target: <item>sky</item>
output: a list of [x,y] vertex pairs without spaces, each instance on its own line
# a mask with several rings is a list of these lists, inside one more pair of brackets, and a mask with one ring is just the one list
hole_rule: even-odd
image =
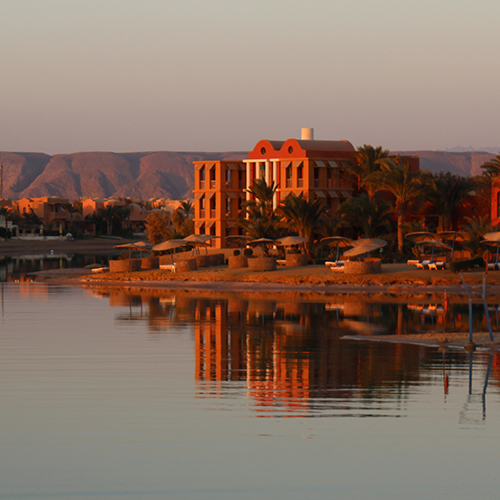
[[489,0],[181,0],[0,0],[2,27],[0,31],[0,150],[54,154],[87,151],[249,151],[261,139],[283,140],[300,137],[301,127],[314,127],[315,139],[348,140],[356,147],[370,144],[394,150],[438,150],[459,146],[476,148],[500,146],[500,29],[500,1]]

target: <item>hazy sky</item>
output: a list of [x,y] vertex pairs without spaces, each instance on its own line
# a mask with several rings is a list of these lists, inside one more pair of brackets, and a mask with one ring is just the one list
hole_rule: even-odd
[[0,31],[0,150],[63,153],[82,151],[220,151],[252,149],[258,140],[300,137],[300,127],[314,127],[316,139],[348,139],[357,147],[366,142],[392,149],[442,149],[457,146],[500,146],[500,0],[179,0],[0,0],[2,27]]

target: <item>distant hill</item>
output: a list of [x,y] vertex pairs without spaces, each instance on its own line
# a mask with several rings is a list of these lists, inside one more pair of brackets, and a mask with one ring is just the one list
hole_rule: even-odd
[[[232,159],[242,159],[247,156],[247,152],[154,152],[132,153],[91,152],[56,155],[52,156],[41,153],[20,153],[0,152],[0,161],[4,165],[3,198],[18,199],[26,197],[59,196],[72,200],[82,197],[121,197],[183,199],[191,197],[194,184],[194,174],[193,161]],[[401,151],[397,154],[419,155],[421,168],[434,172],[447,171],[464,176],[482,174],[480,166],[486,161],[494,157],[493,153],[483,152],[411,151]]]
[[480,152],[476,151],[468,152],[429,151],[428,151],[402,151],[396,153],[404,155],[416,155],[420,157],[420,170],[428,170],[434,173],[447,172],[463,176],[468,176],[481,175],[483,172],[480,167],[485,162],[495,157],[495,154],[488,152]]
[[194,174],[193,161],[216,160],[231,158],[244,158],[246,153],[162,152],[130,153],[92,152],[55,155],[51,156],[40,153],[14,153],[0,152],[0,160],[4,167],[3,198],[18,199],[27,197],[60,196],[72,200],[82,197],[135,197],[141,199],[157,198],[180,199],[191,197],[194,184]]

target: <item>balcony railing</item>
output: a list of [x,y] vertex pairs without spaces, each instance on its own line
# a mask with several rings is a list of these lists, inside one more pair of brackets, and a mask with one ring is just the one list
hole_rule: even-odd
[[210,218],[213,219],[216,217],[216,211],[215,209],[211,209],[210,212]]

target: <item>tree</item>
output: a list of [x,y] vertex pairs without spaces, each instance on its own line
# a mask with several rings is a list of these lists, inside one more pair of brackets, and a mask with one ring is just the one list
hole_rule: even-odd
[[482,164],[481,167],[484,171],[485,175],[486,175],[495,180],[496,179],[500,176],[500,155],[499,153],[496,157]]
[[444,173],[442,172],[438,174],[431,174],[426,177],[424,188],[427,200],[430,201],[442,220],[442,229],[445,231],[451,230],[454,216],[459,208],[473,192],[475,188],[475,184],[471,179],[459,176],[453,175],[449,172]]
[[471,254],[479,254],[481,249],[481,241],[484,240],[484,234],[495,231],[489,221],[488,216],[483,217],[465,217],[467,224],[463,226],[461,232],[464,239],[463,246],[471,250]]
[[247,190],[254,198],[245,202],[243,206],[245,213],[245,217],[240,219],[239,223],[244,229],[247,235],[257,238],[275,238],[279,220],[273,208],[273,200],[278,187],[274,184],[268,185],[264,179],[255,179],[251,186]]
[[170,215],[166,212],[160,211],[156,211],[151,213],[147,216],[145,224],[146,226],[146,230],[149,242],[153,244],[158,244],[168,239],[172,236]]
[[358,197],[347,200],[339,206],[338,211],[344,223],[358,230],[366,238],[372,238],[377,237],[386,232],[390,231],[391,225],[391,208],[389,203],[383,200],[375,201],[370,200],[368,195],[364,193]]
[[113,227],[113,222],[117,216],[119,208],[113,205],[109,205],[104,208],[99,209],[97,215],[105,221],[107,225],[107,235],[111,235]]
[[184,237],[194,232],[194,221],[193,223],[194,208],[193,204],[189,201],[182,201],[177,209],[173,212],[172,217],[172,221],[176,232]]
[[292,227],[304,238],[308,238],[307,247],[307,252],[310,258],[312,254],[313,237],[315,232],[320,229],[322,218],[326,215],[326,210],[320,198],[308,200],[303,197],[302,193],[298,196],[291,193],[283,200],[278,208],[278,212],[281,217],[285,219],[287,223],[291,223]]
[[373,182],[373,173],[380,171],[384,159],[388,158],[389,154],[389,150],[384,150],[381,146],[375,147],[366,144],[358,148],[356,155],[357,162],[350,170],[353,174],[357,176],[359,185],[363,187],[366,191],[370,200],[373,201],[378,188],[377,182]]
[[395,159],[387,158],[382,162],[380,171],[374,172],[371,176],[370,181],[376,184],[381,190],[385,190],[392,194],[395,198],[394,207],[397,217],[398,241],[398,249],[399,253],[403,253],[403,225],[405,213],[409,204],[417,199],[423,192],[423,184],[418,174],[411,172],[409,163],[404,161],[399,157]]

